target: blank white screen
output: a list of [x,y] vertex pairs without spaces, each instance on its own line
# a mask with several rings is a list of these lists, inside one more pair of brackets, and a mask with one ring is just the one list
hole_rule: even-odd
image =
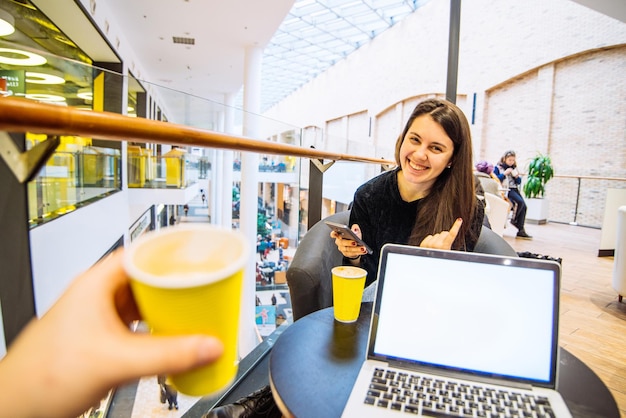
[[387,262],[374,351],[378,354],[463,369],[532,379],[549,382],[551,364],[553,313],[553,272],[546,270],[533,269],[390,253]]

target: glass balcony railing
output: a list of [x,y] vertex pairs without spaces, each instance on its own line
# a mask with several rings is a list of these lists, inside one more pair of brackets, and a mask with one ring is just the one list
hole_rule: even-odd
[[100,199],[121,189],[120,165],[121,161],[119,150],[90,146],[79,145],[70,137],[71,143],[64,142],[62,137],[62,144],[43,167],[36,178],[28,184],[28,199],[29,221],[31,227],[36,226],[59,217],[93,201]]
[[[128,143],[71,136],[62,136],[60,145],[50,160],[29,184],[29,222],[31,227],[39,226],[122,189],[123,177],[127,179],[128,188],[183,189],[202,181],[211,181],[211,170],[221,158],[216,149],[197,147],[178,148],[164,144],[163,137],[151,144]],[[225,115],[230,114],[235,122],[228,130],[235,135],[242,135],[244,111],[218,102],[201,98],[136,79],[131,75],[122,75],[75,60],[67,59],[38,49],[33,45],[20,45],[5,39],[0,39],[0,47],[15,50],[21,50],[43,57],[41,66],[35,69],[17,64],[0,63],[1,95],[27,98],[35,101],[88,111],[103,110],[148,119],[165,121],[217,132],[225,132]],[[259,154],[258,169],[260,173],[292,173],[281,180],[286,185],[280,187],[267,203],[282,214],[289,212],[284,209],[300,205],[300,158],[280,155]],[[282,144],[301,145],[300,128],[256,115],[245,115],[248,119],[253,118],[259,131],[255,137]],[[233,188],[239,187],[242,155],[240,151],[234,151],[227,163],[233,166]],[[116,99],[123,86],[127,86],[127,108],[115,107],[116,100],[105,100],[111,91]],[[33,72],[60,74],[55,84],[42,84],[32,77]],[[37,143],[48,139],[47,135],[29,133],[25,135],[27,150]],[[281,232],[297,240],[297,219],[290,222],[291,232]],[[220,203],[209,201],[214,197],[207,195],[207,208]],[[181,109],[193,109],[196,116],[181,113]],[[153,103],[153,97],[161,97],[161,106]]]
[[[13,48],[23,47],[44,57],[46,63],[36,71],[54,70],[66,75],[61,84],[35,84],[31,76],[32,68],[10,64],[0,64],[0,77],[6,81],[2,95],[14,96],[86,110],[114,110],[103,107],[108,89],[116,91],[127,85],[127,109],[115,109],[120,113],[150,119],[162,120],[206,130],[242,135],[244,117],[257,128],[254,136],[271,142],[365,156],[384,156],[390,160],[394,151],[369,136],[358,136],[351,139],[336,137],[316,127],[301,128],[257,115],[250,114],[231,106],[135,79],[132,75],[121,75],[91,66],[87,63],[70,60],[0,39],[0,47]],[[122,176],[127,176],[128,188],[182,189],[203,180],[211,181],[211,171],[219,161],[232,165],[234,174],[232,187],[236,188],[240,179],[242,152],[234,151],[230,160],[223,160],[217,149],[186,146],[184,150],[163,145],[163,136],[154,144],[127,144],[126,165],[121,168],[123,149],[122,142],[63,136],[59,148],[29,186],[29,216],[31,228],[40,225],[122,189]],[[300,157],[258,153],[258,170],[260,174],[259,198],[272,208],[282,228],[280,232],[296,244],[306,231],[309,200],[308,196],[309,164]],[[558,222],[570,222],[599,229],[604,213],[604,195],[609,188],[625,188],[623,179],[584,178],[584,180],[555,179],[550,193],[554,198],[551,220]],[[339,162],[324,175],[323,215],[332,213],[349,203],[357,186],[381,171],[376,164]],[[46,135],[28,133],[26,137],[27,149],[46,139]],[[162,108],[152,103],[152,96],[162,98]],[[234,121],[227,130],[225,122],[229,113]],[[294,176],[271,177],[275,173],[290,173]],[[207,196],[207,206],[219,204],[208,200],[215,197]],[[276,184],[270,187],[261,183]],[[103,83],[103,88],[93,88]]]
[[183,152],[179,155],[157,156],[149,155],[149,150],[136,146],[128,146],[128,188],[176,189],[188,187],[202,179],[207,179],[211,168],[211,163],[207,158],[194,155],[188,155]]
[[[156,156],[150,155],[150,150],[137,146],[128,146],[128,188],[183,188],[188,187],[200,180],[208,179],[212,168],[212,163],[209,157],[200,156],[184,153],[177,155]],[[298,166],[298,160],[294,157],[274,156],[270,157],[262,156],[258,166],[259,173],[295,173]],[[241,172],[241,161],[237,158],[233,163],[233,171]]]

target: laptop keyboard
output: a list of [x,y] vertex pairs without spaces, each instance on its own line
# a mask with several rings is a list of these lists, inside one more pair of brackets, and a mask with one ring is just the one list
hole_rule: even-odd
[[408,414],[442,417],[555,417],[547,398],[535,395],[527,391],[514,391],[471,383],[456,381],[438,377],[424,376],[418,374],[399,372],[376,367],[364,403],[375,407],[402,411]]

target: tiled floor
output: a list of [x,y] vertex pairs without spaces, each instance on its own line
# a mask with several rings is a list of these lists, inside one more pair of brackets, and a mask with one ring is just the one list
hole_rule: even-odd
[[138,385],[135,399],[135,403],[132,411],[131,418],[167,418],[175,418],[182,417],[184,413],[196,403],[199,398],[189,396],[182,394],[178,394],[178,399],[179,409],[168,410],[168,403],[160,404],[159,394],[160,394],[156,376],[141,379]]

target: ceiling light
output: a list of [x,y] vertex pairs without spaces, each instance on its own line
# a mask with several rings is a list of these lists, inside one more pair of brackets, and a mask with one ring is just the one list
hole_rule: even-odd
[[73,48],[77,48],[76,44],[64,37],[60,35],[58,35],[54,37],[55,40],[69,46]]
[[4,64],[20,66],[36,66],[45,64],[47,62],[46,58],[37,54],[26,51],[6,48],[0,48],[0,63]]
[[65,97],[55,95],[39,93],[33,93],[31,94],[27,94],[24,96],[28,99],[34,100],[42,102],[55,103],[65,102]]
[[4,10],[0,9],[0,36],[6,36],[14,33],[15,29],[14,24],[14,20],[13,16]]
[[85,100],[89,101],[93,100],[93,91],[92,93],[91,89],[82,89],[77,93],[77,97],[82,99]]
[[29,83],[38,84],[64,84],[65,80],[61,77],[54,75],[45,73],[33,72],[25,72],[26,79],[24,80]]

